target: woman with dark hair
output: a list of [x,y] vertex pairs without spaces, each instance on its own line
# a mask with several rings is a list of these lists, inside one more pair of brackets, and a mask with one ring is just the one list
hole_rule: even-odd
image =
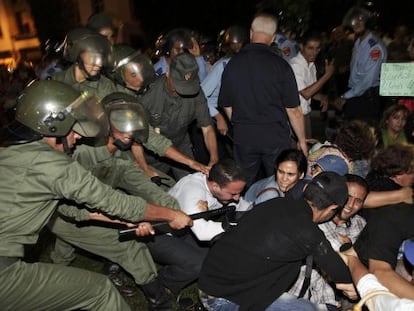
[[381,139],[383,148],[396,143],[406,144],[408,143],[406,135],[404,130],[406,125],[409,112],[406,106],[399,104],[394,104],[390,106],[383,112],[382,117],[380,124],[381,132]]
[[369,170],[369,165],[370,159],[374,152],[376,145],[376,139],[371,127],[367,122],[358,120],[353,120],[345,123],[339,128],[333,143],[327,141],[322,144],[317,144],[312,147],[309,153],[308,160],[308,175],[312,175],[310,169],[315,165],[318,160],[324,156],[329,155],[336,155],[342,157],[348,165],[348,173],[354,174],[365,177]]
[[271,176],[260,180],[253,184],[247,191],[244,197],[246,201],[253,202],[255,205],[273,198],[288,196],[296,199],[302,197],[305,182],[303,179],[307,170],[307,160],[302,151],[295,149],[285,149],[280,153],[275,162],[275,173]]

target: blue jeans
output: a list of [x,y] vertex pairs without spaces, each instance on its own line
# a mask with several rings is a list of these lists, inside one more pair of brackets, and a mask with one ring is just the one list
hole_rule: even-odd
[[[312,303],[308,300],[300,298],[299,299],[292,295],[287,293],[284,293],[269,306],[264,311],[317,311],[317,307]],[[200,298],[205,308],[209,311],[239,311],[239,305],[236,304],[224,298],[215,297],[207,295],[204,293],[200,292]]]

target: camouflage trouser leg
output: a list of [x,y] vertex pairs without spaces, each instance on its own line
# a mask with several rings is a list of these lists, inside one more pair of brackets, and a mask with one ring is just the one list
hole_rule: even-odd
[[0,310],[8,310],[12,311],[21,310],[87,310],[104,311],[108,310],[121,311],[126,311],[131,310],[129,306],[108,278],[104,275],[72,267],[65,267],[53,264],[41,263],[27,263],[19,261],[0,271]]
[[118,230],[116,229],[92,225],[78,226],[59,217],[58,217],[50,228],[52,232],[66,242],[96,255],[100,256],[120,265],[126,271],[131,274],[138,285],[146,284],[152,281],[157,275],[157,270],[150,253],[146,245],[135,240],[131,240],[120,242],[119,237]]

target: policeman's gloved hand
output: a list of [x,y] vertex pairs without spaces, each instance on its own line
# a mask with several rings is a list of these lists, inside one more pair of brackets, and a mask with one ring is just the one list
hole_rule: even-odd
[[167,187],[169,187],[169,185],[165,183],[163,183],[163,180],[168,180],[168,178],[166,178],[158,176],[154,176],[152,177],[151,178],[151,182],[155,183],[157,186],[161,186],[163,185]]

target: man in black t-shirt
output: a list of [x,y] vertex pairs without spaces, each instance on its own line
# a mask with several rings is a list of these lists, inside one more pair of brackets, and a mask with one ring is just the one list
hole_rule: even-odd
[[[380,282],[396,295],[402,298],[414,299],[414,286],[407,281],[395,271],[399,249],[403,241],[414,237],[414,208],[412,204],[401,203],[393,205],[388,205],[375,209],[364,209],[362,215],[369,221],[356,242],[354,247],[361,261],[369,267],[370,272],[376,275]],[[378,153],[372,162],[373,171],[367,176],[367,180],[370,186],[370,191],[383,191],[396,190],[402,187],[412,186],[414,182],[414,151],[412,146],[396,145],[392,145]]]
[[349,197],[344,177],[332,172],[322,172],[310,182],[304,192],[304,199],[294,200],[287,198],[277,198],[269,200],[257,205],[243,216],[235,228],[226,232],[212,247],[203,265],[199,280],[200,296],[204,306],[213,311],[217,304],[240,308],[240,310],[267,310],[270,306],[274,310],[282,306],[288,306],[293,310],[317,310],[308,300],[299,299],[286,293],[296,279],[303,261],[309,255],[313,255],[315,263],[330,275],[334,283],[344,283],[348,285],[346,294],[352,298],[356,298],[356,293],[347,267],[330,245],[322,231],[318,228],[317,224],[328,220],[334,215],[335,211],[343,206]]

